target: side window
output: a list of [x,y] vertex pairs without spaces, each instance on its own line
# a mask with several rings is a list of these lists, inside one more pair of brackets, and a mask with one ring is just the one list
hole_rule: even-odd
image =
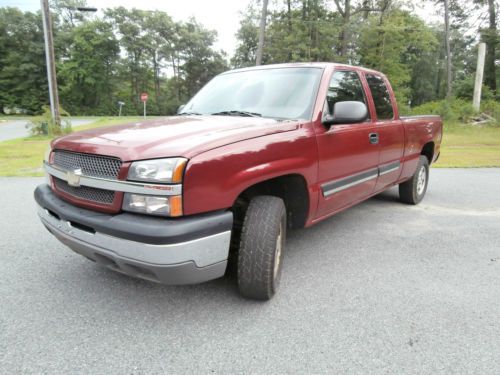
[[373,99],[378,119],[383,120],[392,119],[394,116],[393,108],[390,97],[390,94],[386,85],[384,81],[381,77],[367,73],[366,77]]
[[363,87],[357,73],[353,71],[336,71],[332,76],[328,90],[326,103],[328,107],[328,112],[332,115],[335,103],[342,101],[358,101],[366,104],[366,101]]

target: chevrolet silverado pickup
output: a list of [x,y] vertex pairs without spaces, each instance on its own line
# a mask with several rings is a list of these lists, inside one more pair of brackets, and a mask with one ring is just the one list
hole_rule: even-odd
[[74,133],[52,141],[44,161],[48,182],[37,187],[34,195],[39,208],[38,215],[49,232],[74,251],[94,262],[125,274],[165,284],[189,284],[207,281],[224,276],[229,260],[236,266],[237,283],[241,294],[248,298],[267,300],[274,295],[279,285],[287,229],[308,227],[393,186],[399,185],[400,201],[417,205],[425,195],[429,177],[429,167],[439,156],[443,122],[438,116],[400,117],[390,82],[382,73],[368,69],[331,63],[305,63],[262,66],[229,71],[215,77],[194,96],[175,116]]

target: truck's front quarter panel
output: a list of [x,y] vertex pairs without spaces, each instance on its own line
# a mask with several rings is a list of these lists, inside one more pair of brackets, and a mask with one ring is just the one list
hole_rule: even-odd
[[311,123],[305,122],[294,124],[281,124],[281,126],[288,126],[289,130],[230,144],[198,155],[191,159],[187,166],[184,180],[183,203],[185,215],[190,215],[231,208],[240,194],[252,185],[277,177],[292,174],[300,175],[306,180],[308,188],[310,205],[309,210],[310,215],[316,209],[317,199],[317,192],[314,186],[317,176],[317,147]]

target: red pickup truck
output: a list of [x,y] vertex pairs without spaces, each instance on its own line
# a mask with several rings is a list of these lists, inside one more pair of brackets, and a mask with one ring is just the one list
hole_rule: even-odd
[[239,290],[244,297],[266,300],[272,297],[279,285],[287,229],[310,226],[397,184],[402,202],[418,204],[425,195],[429,176],[429,165],[438,159],[442,134],[442,122],[438,116],[400,117],[391,86],[382,73],[362,68],[330,63],[305,63],[264,66],[235,70],[218,75],[196,94],[175,116],[80,132],[54,140],[44,162],[49,182],[36,188],[35,195],[41,220],[50,232],[74,251],[97,263],[128,275],[166,284],[191,284],[218,278],[225,274],[229,259],[235,259]]

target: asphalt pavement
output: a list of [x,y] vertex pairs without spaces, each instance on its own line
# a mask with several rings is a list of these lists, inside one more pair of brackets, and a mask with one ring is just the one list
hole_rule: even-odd
[[234,279],[228,277],[200,285],[179,287],[164,286],[124,276],[98,266],[65,248],[43,228],[36,216],[32,190],[43,178],[0,178],[0,373],[94,374],[225,373],[278,374],[282,373],[375,374],[500,374],[500,169],[433,169],[426,198],[419,206],[408,206],[398,202],[395,188],[310,228],[291,232],[288,239],[281,289],[272,301],[264,303],[244,300],[238,295]]
[[[17,120],[5,119],[0,119],[0,142],[13,139],[19,138],[26,137],[30,135],[29,129],[26,126],[29,120],[21,119]],[[71,123],[73,127],[76,127],[90,123],[94,121],[93,119],[72,119]]]

